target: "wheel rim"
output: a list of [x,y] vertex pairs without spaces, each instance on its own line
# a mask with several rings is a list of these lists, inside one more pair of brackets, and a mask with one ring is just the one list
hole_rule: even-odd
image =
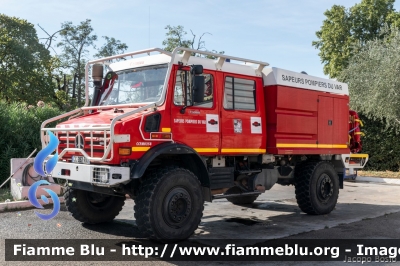
[[107,206],[109,204],[110,200],[111,197],[107,195],[97,193],[89,192],[87,193],[86,194],[86,199],[90,206],[95,209],[100,210]]
[[322,202],[326,202],[330,199],[333,194],[334,188],[333,182],[331,178],[328,174],[324,173],[319,177],[317,185],[317,195],[320,201]]
[[190,216],[192,208],[192,199],[190,193],[185,189],[181,187],[177,187],[172,189],[171,189],[165,197],[163,203],[163,213],[164,221],[170,226],[175,228],[179,228]]

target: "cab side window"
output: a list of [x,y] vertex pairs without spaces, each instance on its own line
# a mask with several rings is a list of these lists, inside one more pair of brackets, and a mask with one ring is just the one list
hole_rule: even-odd
[[226,77],[225,81],[224,92],[224,101],[223,105],[225,109],[230,110],[238,110],[255,111],[255,82],[254,80],[238,78],[234,77]]
[[174,104],[178,106],[185,106],[185,95],[187,101],[186,105],[190,106],[194,106],[202,108],[209,108],[213,107],[214,83],[214,79],[212,74],[203,74],[205,81],[205,87],[204,98],[202,102],[194,102],[192,105],[192,93],[190,89],[191,79],[189,71],[183,70],[178,70],[177,72],[175,84],[174,89]]
[[187,71],[178,70],[177,72],[175,84],[174,89],[174,104],[178,106],[182,106],[185,105],[184,101],[186,96],[183,94],[188,92],[189,82],[189,76],[187,75]]

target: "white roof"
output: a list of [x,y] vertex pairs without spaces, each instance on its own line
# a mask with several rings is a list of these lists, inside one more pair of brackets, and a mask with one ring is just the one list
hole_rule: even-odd
[[[286,70],[273,67],[264,67],[262,74],[264,82],[264,86],[273,85],[280,85],[300,88],[304,89],[320,91],[345,95],[349,94],[348,89],[348,85],[334,80],[326,79]],[[216,70],[230,73],[234,73],[251,76],[257,76],[262,73],[256,71],[257,66],[253,64],[243,64],[224,62],[221,67],[216,60],[193,56],[190,56],[185,65],[199,64],[203,65],[204,69]],[[171,63],[171,55],[159,54],[157,55],[148,55],[130,59],[110,64],[110,68],[114,71],[116,71],[152,65]],[[184,61],[183,54],[176,54],[173,64],[176,64],[180,61]]]
[[156,55],[146,56],[134,58],[110,64],[110,66],[109,66],[113,71],[117,71],[121,70],[130,69],[138,67],[161,64],[170,63],[171,59],[171,57],[167,55],[163,54],[160,54]]
[[[197,64],[201,64],[202,65],[204,69],[217,70],[229,73],[234,73],[251,76],[257,76],[256,73],[254,64],[248,64],[233,62],[235,63],[225,62],[223,63],[221,68],[220,69],[217,63],[217,60],[200,57],[192,56],[188,59],[187,65]],[[183,54],[177,54],[174,61],[174,64],[177,64],[178,62],[183,60]]]
[[349,95],[348,86],[346,83],[342,83],[334,80],[321,78],[308,75],[278,68],[273,67],[271,68],[264,68],[262,72],[264,77],[264,86],[273,85],[279,85],[295,87],[304,89],[320,91],[338,94]]
[[[256,76],[255,68],[253,64],[242,64],[226,62],[222,65],[222,69],[219,69],[216,63],[216,60],[199,57],[191,56],[186,64],[187,65],[199,64],[203,65],[204,69],[218,70],[230,73],[236,73],[244,75],[252,76]],[[152,65],[162,64],[171,62],[171,56],[163,54],[159,54],[157,55],[143,56],[122,61],[110,64],[110,68],[114,71],[118,71],[128,69]],[[183,60],[183,54],[177,54],[173,63],[177,65],[179,61]]]

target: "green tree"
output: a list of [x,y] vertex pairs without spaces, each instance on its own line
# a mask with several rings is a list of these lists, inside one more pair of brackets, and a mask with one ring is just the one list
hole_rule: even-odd
[[385,25],[398,25],[400,21],[400,14],[394,10],[393,4],[395,0],[362,0],[361,3],[355,5],[348,10],[343,6],[335,5],[324,13],[326,17],[320,30],[316,32],[318,40],[311,43],[315,48],[320,50],[319,55],[324,66],[323,71],[332,78],[337,77],[340,73],[348,64],[351,57],[358,52],[359,48],[367,42],[376,38],[382,39],[385,36],[379,30]]
[[8,102],[15,101],[22,101],[33,104],[40,100],[44,100],[54,97],[54,92],[52,78],[52,72],[54,68],[54,61],[49,52],[39,41],[34,25],[25,20],[0,14],[0,97],[4,99]]
[[363,46],[359,46],[359,52],[350,59],[347,68],[338,76],[338,80],[348,83],[351,97],[351,108],[361,112],[370,118],[377,119],[386,123],[388,127],[393,127],[400,132],[400,52],[400,32],[395,26],[390,27],[386,27],[381,31],[384,35],[384,39],[377,39],[367,42]]
[[[199,50],[203,50],[208,51],[205,46],[205,42],[203,39],[204,35],[209,34],[211,35],[211,33],[206,32],[201,35],[197,38],[196,33],[195,35],[191,29],[192,39],[186,39],[187,32],[185,31],[183,26],[180,25],[176,26],[172,26],[168,25],[164,28],[169,31],[166,34],[167,38],[161,43],[164,45],[164,50],[172,52],[176,47],[182,47]],[[224,51],[217,52],[216,50],[211,50],[211,52],[223,54]],[[206,57],[212,58],[210,55]]]
[[98,58],[105,57],[107,57],[119,54],[123,54],[128,48],[129,47],[125,44],[127,43],[123,43],[119,40],[114,39],[116,38],[104,36],[102,37],[105,39],[106,43],[98,49],[98,51],[94,56]]
[[84,81],[85,65],[89,54],[88,47],[94,47],[94,43],[97,39],[97,35],[94,34],[90,19],[87,19],[76,26],[69,22],[62,23],[60,34],[63,40],[56,45],[62,48],[63,52],[61,56],[62,66],[70,71],[73,76],[72,93],[72,98],[77,98],[77,104],[81,105],[82,101],[81,100],[84,95],[82,88],[84,88]]

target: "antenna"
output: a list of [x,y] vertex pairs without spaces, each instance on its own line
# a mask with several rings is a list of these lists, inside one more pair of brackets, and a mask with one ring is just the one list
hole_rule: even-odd
[[148,23],[149,27],[148,30],[149,32],[148,31],[149,38],[149,42],[148,47],[150,47],[150,5],[149,7],[149,19]]

